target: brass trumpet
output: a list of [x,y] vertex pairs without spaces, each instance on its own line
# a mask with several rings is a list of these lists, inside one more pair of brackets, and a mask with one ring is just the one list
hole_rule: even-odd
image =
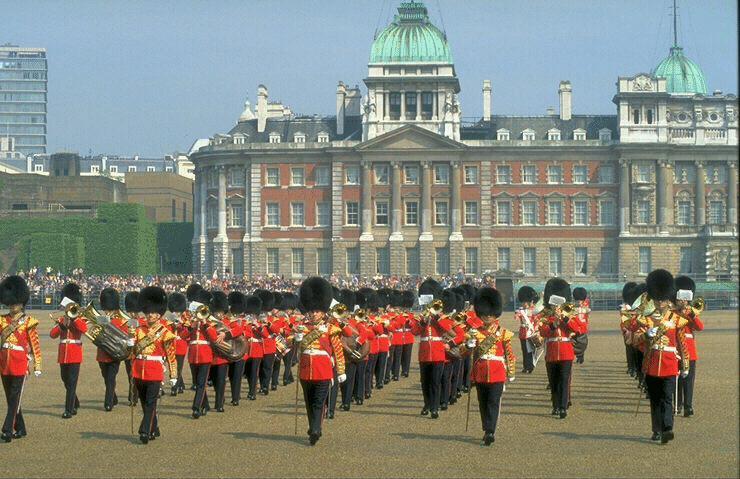
[[204,321],[208,320],[211,316],[210,308],[206,305],[201,305],[197,307],[197,308],[194,315],[197,321]]
[[73,320],[81,316],[83,313],[81,306],[76,303],[69,303],[65,308],[65,314],[66,318]]
[[691,304],[690,306],[692,311],[694,315],[697,315],[701,313],[705,308],[705,301],[703,297],[697,297]]
[[363,321],[367,320],[368,314],[367,316],[367,311],[364,309],[358,309],[354,314],[355,318],[359,321]]
[[338,303],[332,307],[330,311],[331,316],[338,321],[342,321],[345,320],[349,313],[348,307],[342,303]]

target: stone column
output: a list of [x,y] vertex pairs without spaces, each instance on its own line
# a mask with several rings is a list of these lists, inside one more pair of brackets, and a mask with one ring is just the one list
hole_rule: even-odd
[[226,167],[221,165],[218,169],[218,232],[213,242],[214,252],[214,265],[213,269],[223,276],[227,268],[228,254],[228,240],[226,232],[227,227],[226,222]]
[[666,160],[658,160],[657,185],[656,191],[657,195],[657,220],[660,234],[665,235],[669,234],[668,228],[668,224],[673,222],[671,220],[672,203],[673,205],[672,190],[673,176],[671,168],[672,164]]
[[431,189],[431,182],[432,166],[429,162],[421,162],[421,233],[418,241],[432,241],[432,212]]
[[421,114],[422,110],[421,109],[422,106],[421,101],[421,92],[417,90],[416,95],[417,100],[416,107],[416,121],[420,121],[421,119]]
[[245,162],[244,165],[244,216],[243,220],[244,230],[244,235],[242,240],[243,262],[244,276],[251,276],[252,274],[250,260],[251,256],[250,249],[250,227],[251,223],[250,198],[250,190],[251,166],[249,162]]
[[451,171],[451,183],[450,187],[451,193],[451,203],[450,207],[452,215],[451,218],[451,230],[450,241],[462,241],[463,237],[461,231],[462,224],[461,209],[462,211],[461,202],[461,161],[453,161],[450,163]]
[[619,205],[620,227],[620,235],[625,236],[629,235],[630,213],[630,162],[626,159],[623,158],[619,160],[620,167],[620,182]]
[[200,219],[201,213],[200,201],[201,196],[200,191],[200,185],[203,180],[202,175],[202,171],[200,168],[196,167],[194,172],[195,178],[193,189],[193,226],[193,237],[191,242],[192,248],[192,266],[194,274],[203,274],[202,262],[204,258],[201,253],[201,223]]
[[406,118],[406,94],[405,90],[400,92],[401,97],[400,114],[400,120],[405,120]]
[[702,229],[706,223],[706,181],[705,164],[701,161],[697,161],[696,164],[695,208],[696,224]]
[[727,215],[728,213],[727,223],[731,225],[737,225],[738,203],[738,166],[736,162],[732,160],[728,162],[728,192]]
[[361,232],[360,241],[373,241],[372,222],[373,224],[372,197],[372,164],[368,161],[361,161],[361,204],[360,206],[362,218],[361,223]]
[[392,214],[391,227],[391,234],[389,238],[390,241],[403,241],[402,226],[402,212],[401,189],[401,164],[397,161],[391,162],[392,174],[391,205]]

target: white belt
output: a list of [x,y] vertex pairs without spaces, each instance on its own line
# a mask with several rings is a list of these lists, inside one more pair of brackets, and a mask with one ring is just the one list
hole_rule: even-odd
[[694,335],[692,334],[685,334],[685,338],[692,339],[694,338]]
[[7,343],[2,344],[2,348],[4,349],[8,349],[17,351],[21,351],[25,352],[25,348],[21,346],[9,343],[5,342]]
[[676,347],[670,346],[666,346],[656,345],[652,347],[655,350],[660,350],[658,351],[677,353],[677,351]]
[[161,361],[164,359],[163,356],[142,355],[141,355],[137,355],[135,359],[150,361]]
[[249,342],[258,343],[264,342],[262,340],[253,338],[249,338]]
[[314,356],[329,356],[329,354],[327,351],[318,349],[307,349],[302,352],[302,354],[304,354]]
[[208,345],[209,343],[208,341],[202,340],[194,340],[189,342],[190,345]]
[[386,338],[390,337],[386,334],[382,334],[377,337],[379,338]]
[[499,356],[490,354],[485,354],[480,357],[481,360],[485,360],[496,361],[505,362],[505,358],[503,356]]
[[444,340],[440,337],[436,337],[432,336],[434,337],[420,337],[420,341],[424,342],[429,341],[440,341]]
[[82,344],[82,341],[80,340],[68,339],[62,339],[61,342],[61,344]]
[[570,338],[562,337],[553,337],[551,338],[547,338],[547,342],[570,342],[571,340]]

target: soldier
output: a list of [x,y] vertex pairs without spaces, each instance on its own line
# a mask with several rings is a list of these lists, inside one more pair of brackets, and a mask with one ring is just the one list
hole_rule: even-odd
[[[622,293],[623,302],[620,308],[620,328],[624,341],[627,366],[627,374],[633,378],[637,378],[637,370],[641,367],[635,363],[634,347],[632,345],[632,334],[631,327],[633,316],[631,311],[632,303],[630,301],[632,289],[636,287],[638,283],[632,282],[628,282],[623,286]],[[637,298],[632,298],[633,301]]]
[[295,361],[297,346],[294,341],[293,332],[299,320],[299,301],[297,296],[293,293],[285,293],[283,296],[283,306],[288,315],[287,323],[288,327],[286,339],[291,346],[290,350],[283,356],[283,387],[294,382],[292,367]]
[[575,319],[579,322],[579,328],[581,332],[574,339],[574,348],[577,364],[583,364],[585,352],[588,346],[589,316],[591,310],[590,305],[590,301],[587,290],[582,287],[575,287],[572,293],[575,301],[576,311]]
[[524,285],[517,291],[517,297],[520,307],[515,312],[515,317],[519,323],[519,338],[522,350],[523,366],[523,373],[532,373],[535,367],[534,359],[537,349],[532,339],[537,333],[536,327],[533,320],[534,306],[538,299],[538,295],[532,287]]
[[695,383],[697,354],[695,335],[696,331],[703,331],[704,327],[699,315],[703,308],[703,302],[699,302],[700,307],[693,303],[696,287],[694,282],[689,276],[678,276],[675,280],[675,285],[677,292],[677,297],[674,301],[677,314],[686,319],[688,323],[684,328],[685,342],[689,358],[689,371],[687,377],[679,376],[678,381],[677,414],[683,412],[684,417],[690,417],[694,415],[693,403],[694,381]]
[[80,368],[83,359],[82,348],[82,336],[87,330],[87,325],[81,314],[82,295],[79,286],[74,283],[68,283],[63,288],[62,293],[63,299],[60,306],[64,309],[64,314],[55,320],[55,324],[50,333],[50,337],[54,339],[59,338],[58,359],[60,366],[61,377],[66,390],[65,407],[62,417],[68,419],[77,414],[79,406],[79,400],[76,394],[76,389],[78,381]]
[[[132,323],[127,326],[131,329],[135,329],[141,322],[139,306],[139,291],[130,291],[124,297],[124,308]],[[132,362],[131,358],[124,361],[126,371],[129,384],[128,401],[128,405],[136,405],[138,400],[137,395],[133,387],[133,382],[131,366]]]
[[190,309],[194,316],[187,334],[189,344],[188,355],[188,361],[190,365],[196,390],[192,406],[192,416],[195,420],[206,414],[210,408],[207,395],[206,385],[213,358],[213,351],[210,344],[216,341],[218,335],[214,327],[203,317],[199,315],[201,310],[211,302],[211,294],[202,288],[194,293],[193,299],[190,304]]
[[42,369],[42,361],[40,343],[37,328],[39,323],[35,318],[28,316],[25,312],[25,307],[30,297],[30,291],[24,279],[18,276],[9,276],[0,283],[0,303],[9,307],[9,314],[0,317],[0,374],[7,402],[7,412],[2,427],[1,440],[7,443],[14,439],[19,439],[28,435],[21,407],[21,400],[29,367],[28,360],[32,356],[34,364],[34,377],[40,377]]
[[344,372],[344,358],[341,345],[337,336],[331,334],[327,316],[333,297],[332,287],[325,279],[317,277],[313,277],[304,281],[299,290],[300,300],[306,311],[308,322],[308,331],[302,339],[300,346],[299,376],[303,392],[309,423],[308,433],[310,444],[314,446],[322,434],[323,409],[326,404],[330,387],[334,377],[334,367],[336,367],[337,380],[340,384],[346,380]]
[[[236,323],[232,323],[231,319],[228,315],[229,307],[229,303],[227,295],[222,291],[213,291],[210,305],[210,309],[212,316],[215,320],[213,324],[220,322],[223,326],[223,331],[219,332],[214,343],[226,341],[241,336],[243,332],[242,328]],[[229,360],[214,351],[211,366],[211,376],[213,383],[215,394],[215,407],[217,412],[224,412],[226,378],[228,370]]]
[[473,361],[472,372],[474,385],[475,384],[484,434],[481,445],[490,446],[495,440],[495,433],[501,405],[501,398],[506,380],[510,382],[515,380],[516,360],[511,345],[512,333],[500,326],[498,319],[502,312],[503,303],[500,293],[492,288],[485,287],[478,291],[474,300],[474,306],[476,313],[483,323],[483,328],[467,336],[466,347],[472,350]]
[[[110,412],[114,406],[118,404],[118,399],[116,393],[116,379],[120,366],[120,361],[116,361],[101,348],[97,348],[97,354],[96,359],[99,365],[105,386],[104,407],[105,411]],[[120,297],[118,291],[113,288],[105,288],[100,292],[99,299],[101,307],[104,313],[115,327],[128,334],[129,328],[127,321],[120,314]]]
[[399,376],[408,377],[414,341],[415,337],[411,328],[411,323],[415,316],[411,311],[416,301],[416,297],[413,291],[404,290],[401,294],[401,307],[392,324],[392,331],[390,355],[388,370],[386,374],[386,379],[399,380]]
[[[240,401],[241,386],[244,373],[245,360],[243,356],[240,360],[236,361],[230,362],[228,368],[228,374],[231,392],[231,406],[238,406]],[[241,292],[233,291],[228,294],[228,300],[230,307],[231,324],[238,326],[244,335],[245,321],[244,317],[245,305],[245,297]]]
[[246,356],[245,369],[248,385],[248,400],[256,400],[256,392],[261,362],[264,356],[263,345],[263,340],[269,333],[266,327],[259,322],[259,316],[262,310],[262,302],[259,296],[251,295],[246,297],[246,303],[245,312],[247,316],[247,325],[243,328],[248,339],[248,356]]
[[272,311],[274,307],[276,297],[272,292],[262,289],[258,289],[253,293],[260,298],[262,302],[262,313],[259,318],[267,334],[262,336],[262,346],[263,354],[260,366],[259,373],[260,393],[264,395],[269,395],[272,372],[276,356],[276,346],[273,334],[270,330],[272,319]]
[[[181,335],[184,339],[188,337],[193,316],[193,315],[189,307],[192,302],[195,301],[197,293],[203,289],[201,285],[197,283],[193,283],[188,286],[185,293],[188,306],[187,310],[182,317],[183,321]],[[191,379],[192,383],[190,389],[194,391],[196,390],[195,378],[196,376],[194,364],[189,363],[189,367],[191,372]]]
[[139,427],[139,439],[144,445],[160,436],[157,413],[157,403],[161,384],[164,379],[164,372],[163,361],[167,363],[170,379],[170,384],[173,388],[177,382],[177,367],[175,351],[176,336],[167,328],[163,317],[167,309],[167,296],[162,288],[150,286],[142,289],[139,296],[140,310],[145,314],[146,322],[136,328],[133,338],[129,339],[129,344],[133,349],[132,371],[136,388],[143,411],[143,417]]

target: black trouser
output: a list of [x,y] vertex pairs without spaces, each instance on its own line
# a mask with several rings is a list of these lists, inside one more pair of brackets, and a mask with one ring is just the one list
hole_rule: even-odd
[[8,408],[2,428],[2,433],[9,435],[14,432],[25,433],[26,429],[20,404],[23,386],[26,376],[10,376],[2,375],[2,382]]
[[176,355],[177,371],[177,381],[176,385],[172,389],[172,391],[176,392],[184,389],[184,382],[182,374],[184,363],[185,355]]
[[211,367],[211,377],[215,393],[215,408],[219,409],[223,408],[225,400],[225,396],[226,378],[228,370],[228,362],[227,364],[213,365]]
[[357,367],[355,375],[354,385],[353,392],[353,397],[357,400],[364,400],[365,390],[365,372],[367,368],[367,360],[362,360],[357,363]]
[[135,403],[138,399],[136,390],[133,386],[132,375],[132,363],[130,359],[126,359],[124,362],[127,375],[128,385],[128,399],[129,403]]
[[65,412],[71,413],[79,407],[79,401],[76,394],[76,389],[79,376],[80,364],[76,363],[77,364],[60,364],[60,368],[61,378],[64,384],[66,390],[65,403]]
[[253,397],[256,393],[257,384],[262,358],[251,358],[246,361],[245,366],[245,373],[247,377],[248,385],[248,394]]
[[340,385],[342,396],[342,405],[346,407],[350,406],[354,391],[355,379],[357,371],[358,362],[348,361],[345,366],[345,370],[346,380]]
[[377,358],[375,370],[375,387],[379,389],[383,387],[385,377],[385,373],[387,369],[388,352],[379,352]]
[[387,371],[386,372],[386,379],[390,380],[392,378],[398,378],[400,374],[401,364],[401,357],[403,349],[403,345],[393,345],[390,349]]
[[289,352],[284,355],[282,359],[284,372],[283,373],[283,383],[286,384],[294,380],[292,370],[293,360],[295,353],[296,346],[293,346]]
[[378,357],[377,353],[375,354],[370,354],[367,361],[365,371],[365,397],[370,397],[373,387],[373,378]]
[[504,382],[497,383],[477,383],[476,386],[483,431],[487,433],[495,433],[498,419],[500,413],[501,399],[504,387]]
[[534,371],[534,359],[535,349],[531,343],[528,339],[520,339],[521,348],[522,352],[523,364],[523,369],[526,371]]
[[242,359],[228,364],[228,372],[232,402],[236,402],[240,401],[241,386],[244,373],[245,361]]
[[452,382],[453,368],[454,360],[449,360],[444,363],[442,376],[441,381],[441,395],[440,402],[441,406],[447,406],[449,403],[450,396],[452,388]]
[[690,365],[688,377],[684,378],[679,375],[678,380],[678,392],[677,403],[679,411],[682,407],[693,408],[693,396],[696,368],[696,360],[690,360]]
[[138,431],[140,435],[150,435],[158,431],[157,405],[161,383],[160,381],[143,381],[135,378],[134,382],[143,411],[143,417]]
[[463,362],[462,358],[458,358],[453,360],[452,382],[452,386],[450,394],[450,401],[457,400],[457,393],[462,389],[463,369]]
[[268,391],[270,387],[270,382],[272,378],[272,372],[275,360],[275,356],[274,352],[269,354],[265,354],[262,360],[259,371],[259,375],[260,389],[263,391]]
[[664,377],[657,377],[646,375],[645,380],[650,402],[651,412],[652,432],[660,433],[673,430],[673,400],[676,384],[676,376]]
[[625,344],[626,361],[627,363],[628,372],[636,372],[635,357],[632,346]]
[[192,406],[192,411],[200,411],[204,409],[209,409],[209,403],[207,395],[207,382],[211,366],[208,362],[203,364],[198,364],[192,365],[194,372],[193,381],[196,386],[196,390]]
[[424,401],[424,408],[431,411],[438,411],[442,392],[442,377],[445,365],[444,362],[420,362],[420,376]]
[[463,357],[463,362],[462,367],[463,375],[462,379],[464,388],[470,389],[471,385],[471,377],[472,357],[471,353]]
[[645,376],[642,368],[644,356],[644,353],[637,348],[633,348],[634,359],[635,363],[635,367],[638,381],[642,384],[644,383],[644,378]]
[[271,375],[271,380],[270,384],[271,388],[275,388],[278,386],[281,366],[282,362],[282,358],[276,354],[274,358]]
[[572,361],[560,361],[558,362],[547,362],[546,365],[548,379],[551,389],[552,408],[556,409],[568,409],[570,376],[572,367]]
[[120,366],[120,362],[117,361],[113,362],[98,362],[101,372],[101,374],[104,380],[105,388],[104,406],[107,407],[112,408],[117,401],[115,389],[116,389],[116,379]]
[[403,376],[408,377],[410,369],[413,346],[413,343],[410,344],[405,344],[402,346],[401,365],[401,371]]
[[329,392],[328,403],[328,413],[332,416],[335,412],[339,389],[338,376],[336,367],[333,372],[334,376],[334,380]]
[[309,434],[321,434],[321,429],[323,417],[323,413],[330,387],[331,381],[327,380],[324,381],[301,381],[309,424]]

